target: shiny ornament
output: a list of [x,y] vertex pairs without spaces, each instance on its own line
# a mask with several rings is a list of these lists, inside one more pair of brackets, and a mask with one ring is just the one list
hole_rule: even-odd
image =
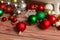
[[53,5],[51,4],[46,4],[45,7],[45,9],[53,10]]
[[14,17],[11,21],[14,22],[18,21],[16,20],[18,19]]
[[44,12],[40,11],[39,12],[38,11],[36,15],[38,20],[43,20],[44,19],[46,14]]
[[26,24],[23,22],[18,22],[16,26],[17,31],[20,32],[20,31],[23,32],[26,28]]
[[60,27],[60,22],[59,21],[54,24],[58,27],[59,25]]
[[12,3],[18,3],[20,1],[18,0],[11,0]]
[[0,0],[1,3],[4,3],[4,0]]
[[28,23],[31,24],[35,24],[37,21],[37,19],[35,15],[30,15],[28,18]]
[[48,15],[47,18],[50,22],[52,24],[56,23],[56,17],[53,15]]
[[6,6],[6,3],[1,3],[0,5],[0,9],[3,9],[4,10]]
[[4,12],[1,8],[0,11],[0,18],[4,13]]
[[35,8],[35,4],[28,4],[27,7],[27,9],[34,10]]
[[10,13],[12,13],[14,8],[12,7],[14,6],[8,5],[7,5],[5,9],[5,12]]
[[39,24],[39,28],[43,29],[44,30],[49,28],[50,26],[50,22],[46,19],[44,20]]
[[21,0],[19,4],[19,7],[22,9],[20,10],[25,10],[26,8],[26,3],[22,0]]
[[12,6],[13,4],[15,8],[18,8],[18,3],[12,3]]
[[13,20],[14,17],[13,16],[9,16],[9,20]]
[[2,19],[3,22],[7,21],[7,19],[8,18],[4,17]]
[[31,15],[36,15],[36,11],[34,10],[28,10],[26,14],[25,13],[26,17],[29,17]]
[[38,6],[36,10],[39,11],[44,11],[45,7],[44,4],[38,4]]
[[60,21],[60,15],[57,16],[57,21]]

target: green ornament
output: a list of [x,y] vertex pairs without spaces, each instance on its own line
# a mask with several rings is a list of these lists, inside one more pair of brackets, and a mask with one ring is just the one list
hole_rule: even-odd
[[37,17],[34,15],[30,15],[28,18],[28,22],[31,24],[35,24],[37,21]]
[[45,17],[45,13],[41,11],[37,12],[36,16],[38,20],[43,20]]
[[0,18],[2,16],[4,12],[2,11],[4,10],[0,9]]

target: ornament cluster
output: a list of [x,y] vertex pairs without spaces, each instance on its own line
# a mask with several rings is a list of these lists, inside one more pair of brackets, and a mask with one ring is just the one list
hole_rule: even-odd
[[[22,12],[22,11],[26,10],[27,11],[25,15],[27,18],[28,25],[29,24],[31,25],[38,24],[37,26],[41,29],[46,30],[44,29],[48,29],[50,26],[54,25],[52,26],[56,26],[56,28],[60,30],[60,15],[57,16],[55,12],[54,13],[54,8],[52,4],[35,4],[33,3],[27,4],[23,1],[25,0],[1,0],[0,3],[0,17],[4,15],[2,14],[6,14],[4,13],[9,14],[11,15],[7,18],[6,17],[2,17],[2,21],[4,22],[8,20],[9,20],[14,23],[18,21],[16,16],[20,15]],[[19,32],[23,32],[26,28],[26,23],[22,22],[19,21],[16,25],[16,30]]]

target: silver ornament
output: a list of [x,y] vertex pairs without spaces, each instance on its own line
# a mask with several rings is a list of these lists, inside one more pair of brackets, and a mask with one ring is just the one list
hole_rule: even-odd
[[15,6],[16,9],[18,7],[18,3],[13,3],[11,4]]
[[20,10],[24,10],[26,7],[26,3],[22,0],[21,0],[19,4],[19,7],[22,9]]
[[31,15],[36,15],[36,11],[34,10],[28,10],[26,14],[24,15],[27,17],[29,17]]
[[60,22],[58,22],[60,21],[56,22],[56,26],[60,26]]

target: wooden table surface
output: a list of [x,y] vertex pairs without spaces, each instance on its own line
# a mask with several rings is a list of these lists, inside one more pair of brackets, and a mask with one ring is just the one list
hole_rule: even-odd
[[[37,27],[37,25],[27,25],[26,30],[19,35],[16,31],[15,33],[14,27],[17,26],[15,24],[17,23],[11,23],[11,21],[7,20],[9,21],[3,22],[0,20],[0,40],[60,40],[60,31],[58,29],[57,31],[55,27],[50,27],[50,28],[46,30],[42,30]],[[25,21],[27,18],[26,19],[24,14],[26,14],[26,12],[23,12],[20,16],[19,14],[17,19],[20,21]],[[9,17],[9,14],[4,14],[3,16],[5,17]]]

